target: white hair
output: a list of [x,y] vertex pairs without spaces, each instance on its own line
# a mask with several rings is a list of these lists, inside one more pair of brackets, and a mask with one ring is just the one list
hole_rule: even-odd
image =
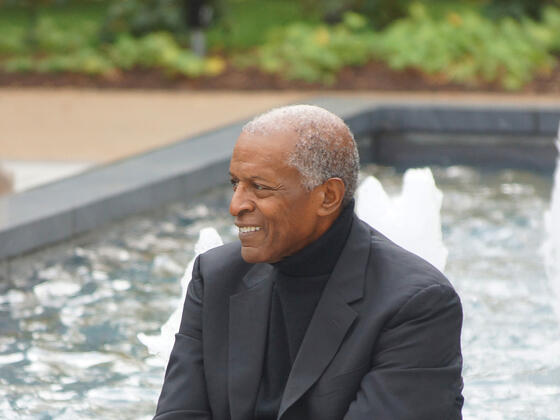
[[340,117],[320,107],[311,105],[293,105],[273,109],[254,118],[243,127],[242,132],[252,134],[269,135],[278,131],[289,130],[296,133],[297,139],[294,149],[289,155],[287,163],[295,168],[300,172],[303,184],[306,189],[311,190],[331,178],[336,177],[341,178],[345,186],[344,205],[351,200],[356,188],[359,169],[359,157],[355,140],[349,128]]

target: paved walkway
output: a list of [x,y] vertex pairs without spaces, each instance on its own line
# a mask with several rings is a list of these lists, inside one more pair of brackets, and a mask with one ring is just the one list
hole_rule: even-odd
[[272,107],[301,100],[308,94],[294,93],[216,93],[144,91],[128,91],[17,89],[0,89],[0,163],[13,179],[13,190],[20,191],[75,173],[96,164],[108,162],[142,152],[248,117]]
[[93,165],[108,162],[152,149],[250,116],[273,107],[300,101],[304,102],[306,98],[322,94],[332,96],[352,96],[382,99],[386,101],[428,101],[436,103],[455,102],[542,105],[560,106],[560,96],[527,96],[445,93],[436,94],[329,92],[224,92],[81,90],[71,89],[11,89],[0,89],[0,163],[12,173],[15,180],[15,189],[19,191],[47,181],[71,174]]

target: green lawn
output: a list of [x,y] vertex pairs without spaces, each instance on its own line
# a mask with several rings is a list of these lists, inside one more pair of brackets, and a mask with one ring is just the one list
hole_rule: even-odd
[[0,7],[0,54],[5,55],[28,53],[32,47],[29,41],[34,32],[37,39],[36,50],[46,53],[90,46],[98,44],[98,33],[103,21],[109,2],[96,1],[77,4],[73,3],[62,6],[53,5],[40,7],[38,11],[38,19],[35,27],[31,27],[31,15],[28,10],[18,7]]
[[[207,31],[208,44],[211,49],[222,51],[242,50],[261,44],[270,28],[285,25],[296,21],[319,22],[319,17],[306,12],[298,0],[238,0],[228,2],[226,8]],[[40,7],[38,15],[38,24],[36,28],[38,43],[37,50],[44,52],[59,52],[81,46],[94,46],[100,44],[99,35],[107,10],[110,5],[110,1],[97,1],[78,4],[72,2],[63,6],[54,5]],[[4,55],[27,53],[30,46],[26,44],[30,31],[30,12],[20,7],[5,7],[0,7],[0,54]]]
[[208,42],[211,47],[221,50],[241,50],[262,44],[267,33],[271,28],[285,25],[295,22],[311,22],[316,23],[320,22],[320,17],[304,10],[301,1],[295,0],[237,0],[229,3],[221,18],[207,31]]

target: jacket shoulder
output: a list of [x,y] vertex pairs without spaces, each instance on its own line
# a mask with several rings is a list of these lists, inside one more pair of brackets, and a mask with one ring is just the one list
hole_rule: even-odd
[[204,284],[213,283],[224,284],[221,282],[230,279],[241,279],[253,265],[244,261],[241,256],[241,248],[240,244],[237,240],[236,242],[226,244],[212,249],[204,253],[199,256],[199,268],[201,276],[204,280]]
[[451,284],[444,274],[424,259],[398,245],[381,233],[373,228],[367,226],[371,236],[370,261],[374,274],[372,280],[376,281],[377,287],[386,288],[397,291],[404,291],[408,289],[415,291],[434,285],[439,285],[453,289]]

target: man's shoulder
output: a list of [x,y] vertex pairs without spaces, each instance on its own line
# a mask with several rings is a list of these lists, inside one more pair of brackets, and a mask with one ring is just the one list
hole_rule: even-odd
[[231,282],[232,280],[236,281],[242,279],[245,275],[254,265],[244,261],[241,256],[241,246],[239,241],[235,241],[212,249],[204,253],[199,256],[199,268],[201,276],[204,280],[205,284],[212,283],[217,285]]
[[406,306],[409,312],[419,311],[421,317],[438,307],[442,308],[452,304],[457,310],[458,315],[461,310],[460,300],[454,288],[445,275],[431,264],[420,257],[396,244],[375,229],[368,227],[371,237],[369,258],[366,277],[364,300],[361,306],[363,311],[376,314],[387,320],[392,319],[400,310]]
[[209,250],[203,253],[199,256],[201,269],[205,271],[219,272],[223,270],[228,270],[232,268],[232,266],[251,266],[243,260],[241,256],[241,246],[239,241],[228,243]]
[[375,229],[367,225],[371,236],[370,261],[376,274],[376,281],[386,281],[391,283],[392,289],[413,288],[419,288],[428,287],[434,285],[439,285],[452,288],[452,285],[443,273],[424,259],[400,246]]

